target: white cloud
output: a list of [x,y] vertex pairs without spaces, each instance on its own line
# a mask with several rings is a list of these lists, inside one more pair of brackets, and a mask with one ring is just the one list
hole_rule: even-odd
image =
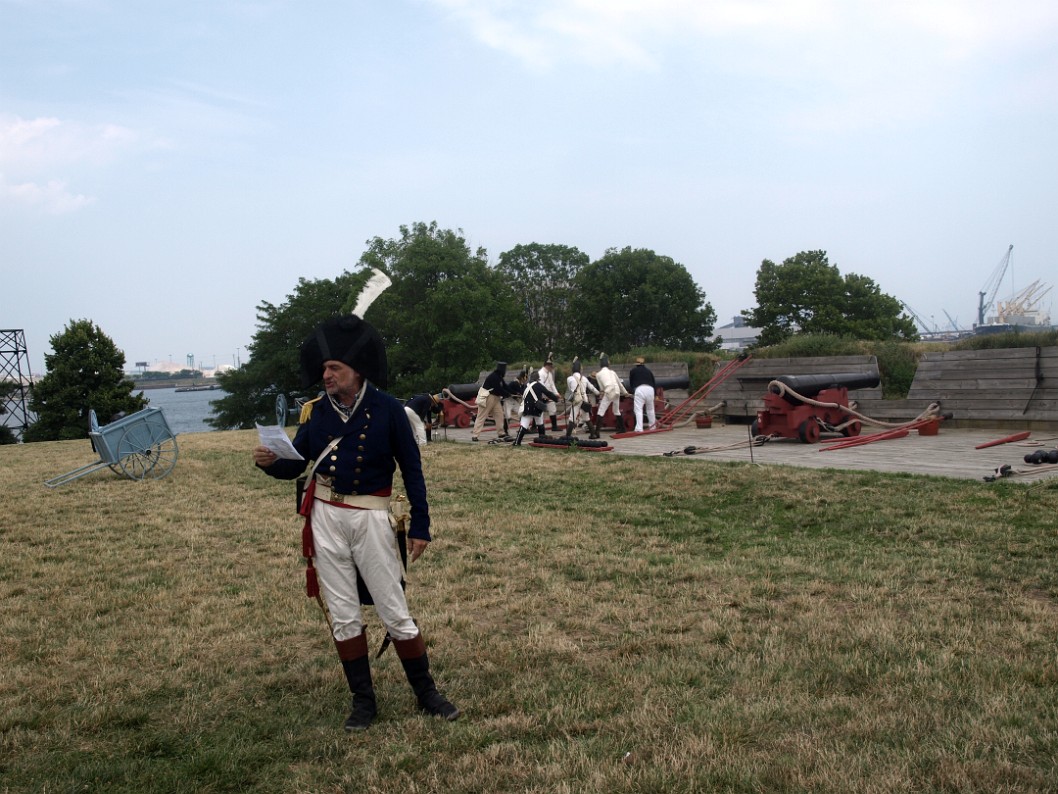
[[48,212],[65,213],[78,210],[94,202],[95,197],[71,190],[68,185],[70,172],[78,173],[107,166],[123,153],[137,144],[138,137],[134,131],[117,124],[101,124],[89,125],[47,117],[27,119],[18,116],[0,115],[0,199],[43,209]]
[[[1058,32],[1058,5],[1051,0],[1014,0],[1002,4],[989,0],[655,0],[537,0],[531,4],[506,0],[426,0],[443,9],[482,43],[521,61],[534,70],[556,70],[570,64],[659,72],[663,79],[723,80],[736,88],[745,79],[772,86],[778,101],[773,111],[776,121],[795,130],[845,132],[853,129],[913,123],[934,113],[937,107],[985,72],[996,82],[998,95],[1024,91],[1025,84],[1052,86],[1051,43]],[[1017,60],[1032,50],[1042,54],[1032,72]],[[698,74],[677,73],[677,68]]]
[[30,171],[65,167],[72,164],[99,166],[111,163],[121,153],[137,143],[139,135],[126,127],[114,124],[85,124],[61,120],[53,117],[26,119],[18,116],[0,115],[0,166],[7,171],[14,169]]
[[58,180],[51,180],[44,184],[29,182],[18,184],[9,184],[2,173],[0,173],[0,203],[9,202],[39,208],[51,214],[62,214],[76,211],[94,203],[95,197],[71,192],[65,182]]
[[[1049,0],[1014,0],[1002,4],[989,0],[850,0],[579,0],[537,0],[531,4],[506,0],[425,0],[445,10],[483,43],[536,66],[551,66],[559,60],[617,63],[650,67],[675,39],[721,40],[734,38],[746,46],[767,41],[780,46],[786,55],[800,53],[810,62],[816,54],[802,46],[806,41],[827,46],[831,52],[869,56],[905,38],[928,37],[943,57],[963,57],[1028,41],[1048,42],[1058,26],[1058,6]],[[855,51],[844,45],[847,40],[855,41]],[[864,52],[864,43],[874,43]]]

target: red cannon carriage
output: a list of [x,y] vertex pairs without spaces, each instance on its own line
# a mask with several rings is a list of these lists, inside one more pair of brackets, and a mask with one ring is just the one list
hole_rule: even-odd
[[817,443],[822,432],[839,433],[847,437],[859,436],[862,425],[850,413],[848,395],[849,390],[877,387],[879,383],[879,376],[868,373],[853,372],[829,374],[780,376],[771,382],[763,399],[765,408],[759,412],[752,426],[753,436],[776,436],[786,438],[798,438],[805,443]]

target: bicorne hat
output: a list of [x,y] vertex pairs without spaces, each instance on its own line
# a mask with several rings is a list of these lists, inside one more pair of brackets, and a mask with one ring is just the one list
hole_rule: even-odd
[[356,315],[347,315],[330,318],[319,325],[300,347],[300,373],[302,388],[308,388],[322,379],[324,361],[335,360],[348,365],[380,389],[387,388],[387,360],[385,346],[376,329]]

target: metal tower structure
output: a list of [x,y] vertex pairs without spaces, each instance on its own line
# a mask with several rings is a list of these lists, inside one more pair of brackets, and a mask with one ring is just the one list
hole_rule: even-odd
[[32,422],[28,406],[29,391],[32,386],[32,378],[24,331],[20,329],[1,329],[0,334],[0,425],[10,428],[20,438]]

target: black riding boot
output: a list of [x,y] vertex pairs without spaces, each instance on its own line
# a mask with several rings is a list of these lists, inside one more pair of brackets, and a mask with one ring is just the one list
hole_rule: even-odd
[[565,436],[568,439],[572,437],[574,429],[575,424],[572,414],[567,417],[567,422]]
[[420,634],[410,640],[395,640],[394,646],[410,684],[416,696],[419,708],[426,713],[442,717],[448,721],[455,721],[460,715],[460,711],[442,695],[438,691],[429,671],[429,662],[422,635]]
[[617,433],[625,433],[625,425],[622,414],[618,413],[615,413],[615,428]]
[[592,439],[599,439],[601,434],[602,418],[597,416],[594,422],[589,423],[590,430],[589,437]]
[[366,633],[361,634],[349,640],[335,642],[352,697],[351,711],[343,726],[349,732],[368,729],[377,714],[377,704],[372,682],[368,656]]
[[523,438],[526,432],[526,428],[520,427],[516,436],[513,446],[520,446]]
[[545,424],[541,423],[537,425],[537,429],[538,439],[542,439],[545,438]]
[[550,417],[551,427],[552,431],[556,433],[559,431],[557,415],[553,415]]

